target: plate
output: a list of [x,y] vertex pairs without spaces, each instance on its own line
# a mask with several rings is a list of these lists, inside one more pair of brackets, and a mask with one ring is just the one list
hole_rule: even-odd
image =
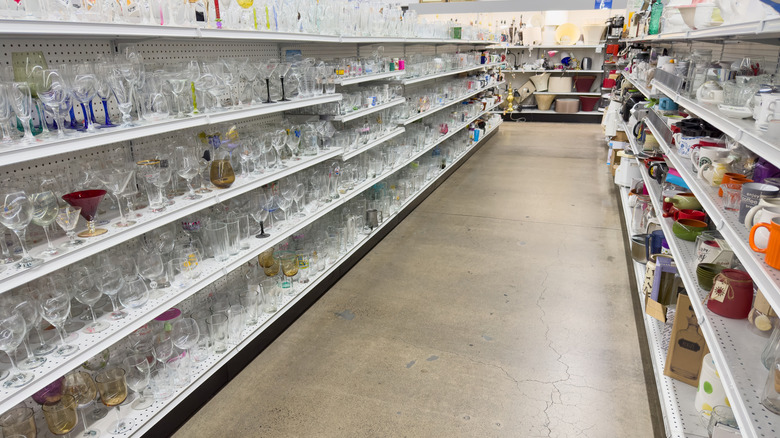
[[749,117],[752,117],[752,112],[749,108],[730,105],[718,104],[718,109],[726,116],[732,118],[737,118],[741,119]]

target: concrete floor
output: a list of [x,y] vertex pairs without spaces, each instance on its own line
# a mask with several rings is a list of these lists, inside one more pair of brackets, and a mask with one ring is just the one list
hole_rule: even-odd
[[455,173],[268,348],[178,431],[176,437],[249,436],[286,437],[653,437],[653,429],[627,273],[618,207],[604,163],[606,153],[599,125],[505,123],[497,135]]

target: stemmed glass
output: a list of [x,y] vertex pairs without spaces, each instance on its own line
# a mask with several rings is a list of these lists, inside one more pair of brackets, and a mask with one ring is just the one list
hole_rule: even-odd
[[[74,65],[69,74],[71,93],[74,98],[85,108],[96,95],[98,82],[95,74],[88,64]],[[89,123],[89,116],[84,112],[84,126],[87,133],[96,133],[97,131],[93,124]]]
[[2,132],[2,138],[0,141],[0,145],[4,145],[12,142],[16,140],[11,135],[12,129],[10,126],[10,122],[13,116],[13,112],[11,108],[11,83],[0,83],[0,129]]
[[173,203],[173,201],[169,200],[165,194],[163,189],[170,183],[172,176],[172,169],[169,167],[163,167],[161,166],[156,169],[154,174],[150,181],[157,189],[159,198],[162,200],[162,207],[157,211],[164,211],[166,206]]
[[260,73],[265,80],[266,83],[267,99],[265,103],[276,103],[276,101],[272,101],[270,95],[270,79],[274,72],[277,68],[279,64],[279,61],[275,59],[271,59],[260,63]]
[[127,313],[120,310],[117,304],[117,295],[124,286],[125,281],[122,271],[118,268],[114,268],[98,272],[95,276],[95,282],[101,292],[109,297],[111,301],[113,310],[111,314],[111,320],[119,320],[126,317]]
[[71,279],[75,293],[75,299],[89,308],[91,316],[92,322],[84,327],[83,331],[89,334],[93,334],[101,332],[108,328],[110,324],[98,320],[94,311],[94,306],[101,298],[103,294],[100,288],[97,287],[93,278],[86,267],[82,267],[73,272]]
[[288,213],[292,205],[293,199],[294,199],[293,195],[295,190],[295,184],[288,181],[281,181],[278,185],[278,194],[275,198],[279,207],[279,208],[283,210],[285,223],[288,224],[289,220]]
[[127,280],[123,288],[119,291],[118,296],[120,303],[126,308],[138,309],[148,302],[149,296],[149,292],[143,279],[139,278],[136,278],[131,280]]
[[122,128],[135,126],[132,122],[132,118],[131,114],[133,105],[133,88],[132,75],[124,74],[133,70],[129,64],[127,65],[120,65],[112,69],[108,73],[108,83],[117,101],[118,108],[122,114]]
[[276,151],[276,162],[274,166],[277,169],[284,169],[288,167],[282,163],[281,155],[286,143],[287,133],[285,129],[281,129],[273,132],[271,136],[271,142],[272,146]]
[[181,118],[190,117],[183,113],[180,100],[186,86],[189,81],[181,72],[184,69],[180,66],[175,66],[176,71],[168,73],[165,78],[171,87],[171,92],[173,93],[176,104],[177,112],[175,118]]
[[250,213],[253,219],[260,224],[261,232],[254,237],[259,238],[266,238],[270,236],[270,234],[266,233],[264,227],[264,221],[268,218],[270,209],[273,202],[272,197],[267,196],[264,192],[260,191],[252,195],[250,199]]
[[306,216],[302,211],[301,206],[301,202],[305,194],[305,185],[300,183],[295,185],[292,193],[296,208],[296,212],[292,216],[301,219]]
[[31,201],[23,191],[10,189],[4,193],[0,193],[0,223],[14,232],[20,241],[23,255],[17,266],[24,268],[36,266],[41,264],[43,260],[33,258],[29,253],[27,249],[26,238],[26,229],[31,221],[33,216],[34,207]]
[[[111,83],[113,68],[108,62],[101,62],[95,65],[95,70],[97,82],[96,90],[97,97],[101,100],[104,112],[104,122],[102,125],[98,124],[98,127],[103,128],[113,127],[118,126],[111,122],[108,106],[108,100],[109,100],[113,90]],[[90,112],[92,116],[93,122],[95,122],[92,106],[92,102],[90,102]]]
[[25,359],[19,362],[18,367],[23,370],[30,370],[39,367],[45,363],[47,359],[43,357],[37,357],[31,349],[27,340],[27,336],[35,325],[39,323],[40,321],[37,304],[28,300],[26,300],[21,302],[14,307],[14,312],[18,314],[24,318],[25,326],[26,330],[22,342],[25,348],[27,355]]
[[140,396],[132,403],[131,407],[136,410],[141,410],[146,409],[154,403],[154,398],[147,398],[144,394],[145,390],[149,383],[151,375],[151,366],[146,356],[139,354],[135,354],[129,356],[123,360],[123,367],[126,372],[126,381],[128,386]]
[[117,435],[129,432],[134,426],[132,419],[121,419],[119,405],[127,398],[127,386],[125,378],[126,373],[124,369],[120,368],[113,368],[101,372],[96,375],[95,380],[103,404],[110,408],[116,405],[116,421],[110,426],[110,433]]
[[153,354],[156,360],[163,366],[163,370],[167,370],[167,361],[174,355],[174,348],[170,333],[164,332],[155,336],[153,348]]
[[49,108],[56,118],[57,132],[58,138],[62,139],[66,137],[65,128],[65,118],[62,107],[67,101],[69,97],[69,92],[66,81],[59,70],[43,70],[41,87],[38,91],[38,96],[45,106]]
[[46,402],[42,407],[45,419],[48,427],[51,432],[56,435],[69,435],[78,422],[76,411],[77,405],[75,398],[71,395],[63,394],[61,398],[55,402]]
[[76,234],[74,230],[77,225],[81,210],[81,207],[66,206],[59,209],[58,213],[55,219],[57,223],[66,233],[70,240],[60,246],[64,248],[69,248],[78,246],[84,243],[84,240],[76,239]]
[[108,169],[97,173],[97,177],[106,187],[116,200],[119,213],[119,221],[114,224],[115,227],[127,227],[135,224],[136,222],[127,220],[122,207],[122,201],[120,198],[121,194],[126,191],[128,185],[135,175],[135,171],[127,169]]
[[30,87],[26,82],[13,82],[9,91],[12,109],[23,126],[25,134],[24,133],[23,143],[32,143],[40,141],[33,136],[30,124],[31,119],[32,97]]
[[17,367],[14,361],[14,353],[22,341],[26,333],[25,321],[23,317],[17,313],[8,316],[0,317],[0,349],[7,353],[11,364],[11,374],[3,384],[3,388],[15,388],[23,386],[33,380],[34,376],[32,373],[21,372]]
[[81,436],[84,438],[95,437],[99,436],[99,430],[88,428],[85,413],[85,408],[97,397],[97,387],[90,374],[82,371],[75,371],[65,375],[64,380],[64,393],[74,398],[81,415],[81,419],[84,426],[84,431]]
[[67,203],[75,207],[81,207],[80,214],[87,222],[87,230],[77,234],[80,237],[93,237],[101,235],[108,231],[102,228],[96,228],[98,206],[107,192],[104,190],[82,190],[84,191],[74,192],[61,196]]
[[55,352],[55,356],[68,356],[74,354],[79,350],[79,346],[67,344],[65,339],[67,336],[64,326],[69,315],[71,304],[69,292],[54,288],[48,288],[42,292],[39,301],[39,305],[43,318],[55,327],[60,337],[61,345]]
[[[193,318],[184,318],[174,322],[171,333],[171,337],[173,344],[178,348],[185,351],[185,355],[189,361],[191,360],[190,349],[196,345],[199,339],[200,333],[198,324]],[[189,380],[189,371],[187,374]]]
[[293,278],[298,272],[298,258],[296,252],[286,251],[280,255],[280,262],[283,274],[289,279],[289,284],[283,284],[283,287],[286,291],[288,296],[295,296],[294,283]]
[[293,63],[287,62],[279,62],[278,66],[277,66],[276,70],[279,75],[281,84],[281,90],[282,96],[281,101],[290,101],[285,97],[285,93],[284,80],[286,75],[290,69]]
[[56,197],[52,191],[46,191],[30,195],[33,206],[33,216],[31,222],[43,228],[47,242],[47,249],[41,252],[41,255],[48,256],[56,255],[58,252],[52,243],[49,234],[49,227],[56,219],[59,212],[59,206]]
[[160,280],[164,272],[164,265],[162,257],[159,253],[141,251],[136,258],[136,264],[139,273],[143,278],[147,280],[152,291],[149,299],[159,299],[165,294],[159,287],[158,280]]
[[192,148],[188,146],[177,146],[175,150],[174,158],[178,176],[186,180],[189,191],[188,194],[182,199],[193,200],[202,198],[201,195],[196,194],[194,187],[192,185],[192,179],[199,174],[200,168],[199,159]]

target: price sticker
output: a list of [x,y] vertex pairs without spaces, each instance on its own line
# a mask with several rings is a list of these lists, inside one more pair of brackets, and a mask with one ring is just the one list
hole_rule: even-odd
[[602,51],[602,46],[599,46],[595,48],[595,53],[601,53]]

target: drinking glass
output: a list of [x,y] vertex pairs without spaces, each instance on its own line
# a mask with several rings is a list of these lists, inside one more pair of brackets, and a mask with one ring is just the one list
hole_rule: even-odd
[[213,254],[216,261],[221,262],[227,260],[229,256],[228,252],[229,240],[226,224],[219,222],[214,222],[206,225],[205,227],[207,234],[211,252]]
[[39,192],[30,196],[33,206],[33,214],[31,222],[43,228],[47,242],[47,249],[41,252],[41,255],[48,256],[56,255],[58,251],[53,245],[50,238],[48,227],[56,220],[59,210],[57,199],[53,192],[49,191]]
[[273,203],[272,198],[265,194],[262,190],[258,190],[258,191],[250,195],[250,214],[254,220],[260,224],[261,232],[254,237],[259,238],[266,238],[270,236],[270,234],[266,233],[264,227],[264,221],[268,218],[270,209]]
[[223,313],[218,313],[209,316],[206,321],[211,341],[212,348],[214,353],[219,354],[223,353],[227,350],[228,328],[228,316]]
[[174,352],[173,345],[170,333],[166,332],[161,332],[156,335],[154,339],[153,350],[154,357],[162,366],[164,370],[167,367],[166,362],[173,356]]
[[228,339],[231,344],[236,345],[240,342],[245,324],[245,310],[243,306],[239,304],[235,304],[230,306],[227,313],[228,319]]
[[113,310],[110,316],[112,320],[119,320],[125,318],[128,314],[125,312],[120,310],[117,304],[117,296],[119,292],[124,286],[125,281],[122,270],[118,268],[102,268],[103,270],[95,274],[95,282],[99,290],[111,300]]
[[[190,349],[197,345],[200,337],[200,330],[197,322],[192,318],[183,318],[173,323],[171,334],[173,344],[178,348],[185,351],[185,357],[179,360],[191,361]],[[189,381],[189,369],[186,374],[187,384]]]
[[293,217],[300,219],[304,218],[306,216],[301,210],[301,202],[304,196],[305,192],[305,188],[304,184],[295,184],[292,194],[293,200],[295,203],[296,211],[293,215]]
[[[68,77],[71,93],[75,100],[85,108],[92,100],[96,96],[97,90],[97,78],[89,64],[78,64],[73,66],[68,73]],[[89,124],[89,117],[84,110],[84,127],[87,133],[95,133],[97,131],[93,124]]]
[[74,354],[79,350],[79,346],[67,344],[65,339],[67,336],[64,326],[69,315],[71,307],[71,298],[68,292],[60,288],[53,287],[49,287],[44,290],[40,291],[39,305],[43,318],[55,327],[60,337],[61,342],[61,346],[55,351],[55,355],[64,357]]
[[77,405],[74,397],[70,395],[64,394],[57,402],[46,402],[42,407],[45,419],[48,427],[51,432],[56,435],[68,435],[77,424],[78,420],[76,412]]
[[284,101],[290,101],[285,96],[284,80],[292,65],[292,63],[288,62],[279,62],[276,68],[276,71],[280,78],[282,98],[279,100]]
[[35,422],[34,410],[26,406],[17,406],[0,415],[0,429],[5,437],[15,437],[19,436],[28,437],[37,437],[37,430]]
[[49,108],[54,115],[57,128],[57,134],[59,139],[66,138],[65,127],[65,119],[64,112],[62,108],[66,103],[69,97],[69,91],[65,79],[59,70],[43,70],[42,75],[42,82],[37,94],[39,98],[45,106]]
[[22,342],[26,351],[27,357],[18,363],[19,369],[26,370],[30,370],[41,366],[46,362],[46,358],[42,357],[37,357],[31,349],[27,340],[27,336],[31,331],[33,327],[40,322],[40,318],[37,304],[29,300],[25,300],[16,305],[13,311],[23,317],[25,324],[25,333]]
[[127,398],[127,386],[125,378],[125,370],[121,368],[113,368],[101,372],[96,375],[95,380],[103,404],[110,408],[116,405],[116,421],[110,426],[110,433],[117,435],[127,433],[133,428],[134,424],[131,419],[121,419],[119,405]]
[[11,107],[14,112],[21,123],[25,133],[22,142],[25,143],[34,143],[39,141],[33,136],[30,124],[31,119],[32,99],[30,87],[26,82],[13,82],[9,90]]
[[95,283],[93,276],[89,274],[87,268],[80,268],[71,275],[71,280],[75,294],[76,301],[88,306],[91,314],[92,322],[84,327],[83,330],[85,333],[92,334],[102,332],[110,326],[107,322],[98,320],[94,311],[94,305],[99,301],[103,294],[100,289]]
[[235,255],[239,253],[241,249],[241,240],[240,242],[241,234],[241,229],[239,220],[232,218],[229,216],[224,223],[227,229],[228,239],[228,252],[231,256]]
[[260,287],[261,286],[263,297],[263,312],[271,314],[277,312],[281,304],[281,290],[278,282],[276,278],[271,277],[261,281]]
[[280,254],[280,261],[283,274],[288,278],[288,281],[284,281],[282,284],[282,288],[284,289],[287,296],[294,296],[296,295],[293,278],[297,274],[299,270],[297,254],[289,251],[285,251]]
[[185,76],[180,72],[184,69],[180,67],[175,67],[177,70],[166,75],[165,79],[170,86],[176,103],[177,111],[175,118],[181,118],[190,117],[183,113],[180,100],[181,100],[181,96],[184,91],[185,87],[189,82]]
[[114,224],[115,227],[127,227],[135,224],[136,222],[127,220],[122,208],[122,201],[120,197],[132,180],[134,182],[135,171],[127,169],[109,169],[96,173],[97,177],[106,187],[116,200],[119,213],[119,221]]
[[133,106],[133,84],[131,80],[127,75],[123,74],[123,71],[130,69],[130,65],[121,65],[111,69],[107,79],[111,90],[116,99],[118,108],[122,114],[122,124],[119,126],[123,128],[137,126],[132,123],[132,118],[131,114]]
[[41,264],[43,260],[33,258],[29,253],[27,249],[26,238],[26,229],[31,221],[33,216],[34,208],[32,203],[28,196],[22,191],[10,189],[8,191],[0,192],[0,223],[14,232],[20,241],[23,257],[18,261],[17,266],[23,268],[30,268]]
[[62,248],[69,248],[76,247],[84,243],[85,241],[80,239],[76,239],[75,227],[77,226],[78,221],[81,211],[81,207],[66,206],[59,209],[58,213],[55,219],[57,223],[66,233],[69,238],[69,241],[61,245]]
[[193,200],[202,198],[201,195],[196,194],[194,187],[192,185],[192,179],[199,174],[200,170],[199,158],[195,155],[195,150],[188,146],[177,146],[174,155],[175,165],[179,176],[186,180],[189,191],[188,194],[182,199]]
[[64,394],[74,397],[77,407],[81,414],[81,419],[84,426],[84,430],[82,434],[82,438],[99,436],[99,431],[88,427],[85,414],[85,408],[96,398],[97,390],[95,383],[90,374],[82,371],[75,371],[65,375],[63,384],[64,386]]
[[139,278],[135,278],[133,279],[128,279],[118,293],[119,302],[126,308],[136,309],[144,306],[149,301],[149,292],[143,279]]
[[8,376],[3,384],[3,388],[15,388],[23,386],[27,384],[33,380],[34,374],[21,371],[17,368],[14,359],[14,354],[27,332],[24,318],[18,313],[13,314],[0,317],[0,349],[7,353],[11,364],[10,376]]
[[267,99],[265,103],[276,103],[276,101],[272,101],[270,95],[270,79],[277,68],[279,64],[279,61],[275,59],[270,59],[260,63],[260,72],[261,76],[265,79],[266,85],[267,95]]
[[151,366],[146,355],[136,354],[129,356],[123,360],[123,367],[126,373],[126,379],[127,385],[140,396],[132,403],[131,408],[138,410],[143,410],[151,407],[154,402],[153,398],[147,398],[145,395],[145,389],[149,384],[151,376]]
[[257,290],[248,290],[243,292],[238,296],[241,304],[245,310],[245,319],[246,325],[253,325],[257,324],[259,315],[258,314],[259,294]]
[[0,83],[0,131],[2,131],[2,139],[0,139],[0,145],[6,145],[17,140],[10,134],[13,133],[16,135],[16,130],[10,126],[10,120],[14,117],[14,113],[11,107],[11,83]]
[[141,251],[136,258],[136,265],[141,276],[147,280],[152,291],[149,299],[156,299],[161,298],[164,294],[163,292],[159,287],[158,279],[159,281],[163,275],[165,266],[162,257],[159,253]]
[[81,208],[80,213],[83,218],[87,221],[87,230],[77,234],[80,237],[93,237],[101,235],[108,231],[102,228],[96,228],[98,206],[107,192],[104,190],[84,190],[67,194],[62,196],[63,200],[72,206]]

